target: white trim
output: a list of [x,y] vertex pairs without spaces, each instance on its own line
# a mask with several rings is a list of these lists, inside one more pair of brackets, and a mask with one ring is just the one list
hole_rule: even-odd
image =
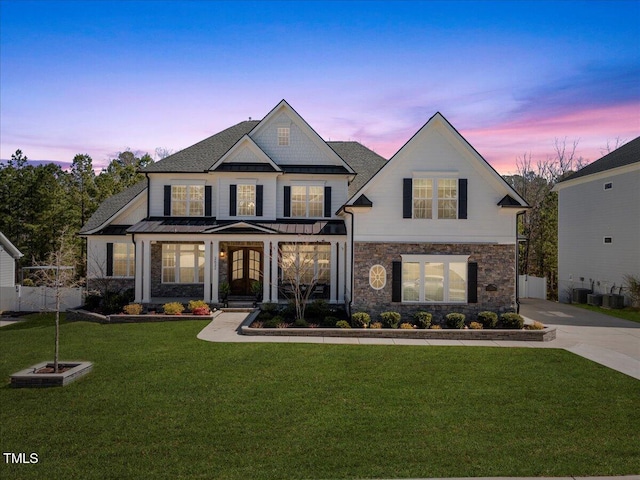
[[402,262],[416,262],[439,263],[455,263],[468,262],[470,255],[448,255],[444,254],[440,255],[418,254],[402,254],[401,256]]
[[598,180],[606,180],[614,176],[621,175],[635,171],[640,170],[640,162],[635,162],[635,163],[615,168],[609,169],[604,171],[582,176],[574,179],[569,179],[555,184],[552,190],[553,191],[557,192],[565,188],[582,184]]
[[254,154],[260,160],[264,163],[271,165],[277,172],[282,172],[281,168],[275,163],[271,159],[255,142],[247,133],[242,138],[235,143],[224,155],[209,168],[210,173],[218,167],[223,163],[224,163],[238,151],[242,148],[249,148]]
[[[377,291],[381,290],[386,286],[387,282],[387,271],[385,267],[383,265],[379,264],[375,264],[370,267],[369,272],[369,284],[371,288]],[[379,287],[374,286],[372,282],[372,273],[374,268],[377,268],[382,269],[383,280],[383,284]]]

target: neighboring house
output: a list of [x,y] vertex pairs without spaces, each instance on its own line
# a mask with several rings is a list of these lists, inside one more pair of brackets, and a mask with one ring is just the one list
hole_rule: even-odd
[[357,142],[325,142],[284,99],[260,121],[244,121],[141,170],[148,179],[104,202],[80,232],[88,238],[88,272],[90,284],[107,279],[119,288],[135,288],[136,302],[157,302],[164,298],[199,298],[212,303],[219,302],[219,285],[229,282],[232,296],[250,296],[252,283],[261,281],[263,302],[287,300],[286,270],[308,262],[313,269],[304,275],[318,280],[313,297],[374,312],[392,309],[410,312],[415,310],[475,312],[484,309],[502,311],[515,307],[516,218],[527,204],[486,162],[439,113],[435,115],[389,162]]
[[624,282],[625,274],[640,277],[640,136],[558,183],[553,190],[558,192],[558,269],[560,301],[568,301],[572,288],[593,288],[595,293],[617,293]]
[[14,287],[16,284],[16,263],[23,255],[0,231],[0,287]]

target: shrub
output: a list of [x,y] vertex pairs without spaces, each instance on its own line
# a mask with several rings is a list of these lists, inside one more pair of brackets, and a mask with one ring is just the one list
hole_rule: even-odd
[[272,313],[263,311],[258,314],[256,318],[259,320],[264,321],[270,320],[273,316]]
[[465,325],[465,315],[461,313],[450,313],[445,316],[446,324],[447,328],[456,329],[463,329]]
[[274,316],[270,319],[263,322],[263,327],[266,328],[278,328],[278,325],[284,322],[284,318],[278,315],[277,315],[275,316]]
[[626,288],[629,293],[630,298],[632,306],[636,308],[640,308],[640,277],[636,277],[632,275],[625,275],[624,278]]
[[277,324],[276,328],[283,329],[289,328],[291,325],[292,324],[285,322],[287,321],[284,321]]
[[503,327],[507,329],[522,329],[524,325],[524,321],[523,317],[516,313],[505,313],[501,315],[501,322]]
[[135,303],[134,303],[123,306],[123,310],[125,314],[134,315],[140,315],[142,312],[143,308],[141,304]]
[[181,303],[177,302],[172,302],[164,304],[163,309],[164,313],[168,315],[179,315],[184,311],[184,307]]
[[478,321],[482,324],[484,328],[495,328],[497,324],[498,320],[498,316],[496,313],[489,311],[483,311],[478,314]]
[[98,294],[90,294],[85,297],[84,307],[86,310],[93,311],[97,310],[102,300],[102,296]]
[[478,329],[483,329],[483,324],[478,322],[472,322],[469,324],[469,328],[471,329],[475,329],[480,330]]
[[263,328],[263,322],[258,320],[254,320],[250,326],[252,328]]
[[380,314],[382,322],[385,327],[390,328],[397,329],[401,319],[400,313],[393,311],[387,311],[389,312],[384,312]]
[[130,299],[124,294],[115,293],[111,292],[107,292],[102,302],[102,309],[105,314],[113,314],[123,312],[124,306],[132,302],[133,298]]
[[340,320],[336,317],[331,316],[327,316],[323,318],[321,322],[321,326],[324,327],[332,328],[336,326],[336,323]]
[[430,328],[430,329],[439,330],[443,328],[440,325],[436,324],[435,325],[431,325]]
[[413,329],[415,328],[413,324],[406,322],[401,324],[400,325],[399,329]]
[[419,311],[414,314],[414,318],[415,322],[418,327],[423,329],[427,329],[431,326],[432,318],[432,314],[428,312],[424,311]]
[[373,329],[382,329],[383,326],[381,322],[374,322],[370,324],[370,328]]
[[302,327],[304,328],[308,327],[308,322],[304,319],[296,319],[294,323],[295,326],[298,327]]
[[[197,315],[209,315],[210,311],[209,309],[209,305],[203,300],[189,300],[189,306],[187,307],[192,314]],[[205,313],[196,313],[196,310],[203,311],[203,309],[206,310]]]
[[211,313],[209,307],[207,306],[203,306],[205,307],[197,307],[192,309],[191,312],[194,315],[201,315],[203,316],[208,315]]
[[341,320],[337,322],[335,326],[339,328],[348,329],[352,328],[351,327],[349,323],[345,320]]
[[351,325],[355,328],[366,328],[370,324],[371,320],[369,314],[365,312],[357,312],[352,314],[351,321]]
[[260,308],[262,313],[267,313],[272,315],[276,313],[278,311],[279,305],[276,303],[263,303]]
[[35,284],[33,280],[29,278],[25,278],[22,282],[22,286],[28,287],[32,287],[36,285]]
[[307,318],[318,319],[322,319],[329,315],[330,311],[328,303],[322,299],[317,299],[307,305],[305,309],[305,315]]
[[533,324],[526,325],[525,328],[529,330],[541,330],[545,328],[543,323],[536,321],[534,321]]

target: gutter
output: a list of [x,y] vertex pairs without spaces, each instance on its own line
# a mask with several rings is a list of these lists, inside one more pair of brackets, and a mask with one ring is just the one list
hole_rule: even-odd
[[345,213],[350,215],[351,219],[350,252],[350,289],[349,301],[347,307],[347,312],[349,316],[351,316],[351,312],[353,300],[354,288],[354,214],[346,209],[344,205],[340,210]]

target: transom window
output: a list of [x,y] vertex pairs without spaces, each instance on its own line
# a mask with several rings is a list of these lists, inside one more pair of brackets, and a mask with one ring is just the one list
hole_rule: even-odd
[[402,255],[402,302],[437,303],[465,303],[467,299],[467,256],[451,255]]
[[171,212],[172,216],[204,216],[204,185],[172,185],[171,190]]
[[133,277],[134,275],[135,264],[134,257],[134,245],[130,243],[113,243],[113,276],[128,277]]
[[282,283],[296,283],[302,285],[309,285],[313,283],[329,284],[330,280],[330,244],[281,244],[280,249],[282,273]]
[[255,216],[256,212],[256,185],[237,185],[237,212],[238,216]]
[[290,127],[278,127],[277,130],[278,145],[281,146],[289,146],[290,142]]
[[204,244],[162,244],[162,283],[204,283]]
[[323,217],[324,201],[324,187],[320,186],[291,186],[291,217]]
[[425,178],[414,178],[412,182],[413,212],[413,218],[428,219],[436,218],[441,219],[456,219],[458,210],[458,180],[442,178],[437,179]]

